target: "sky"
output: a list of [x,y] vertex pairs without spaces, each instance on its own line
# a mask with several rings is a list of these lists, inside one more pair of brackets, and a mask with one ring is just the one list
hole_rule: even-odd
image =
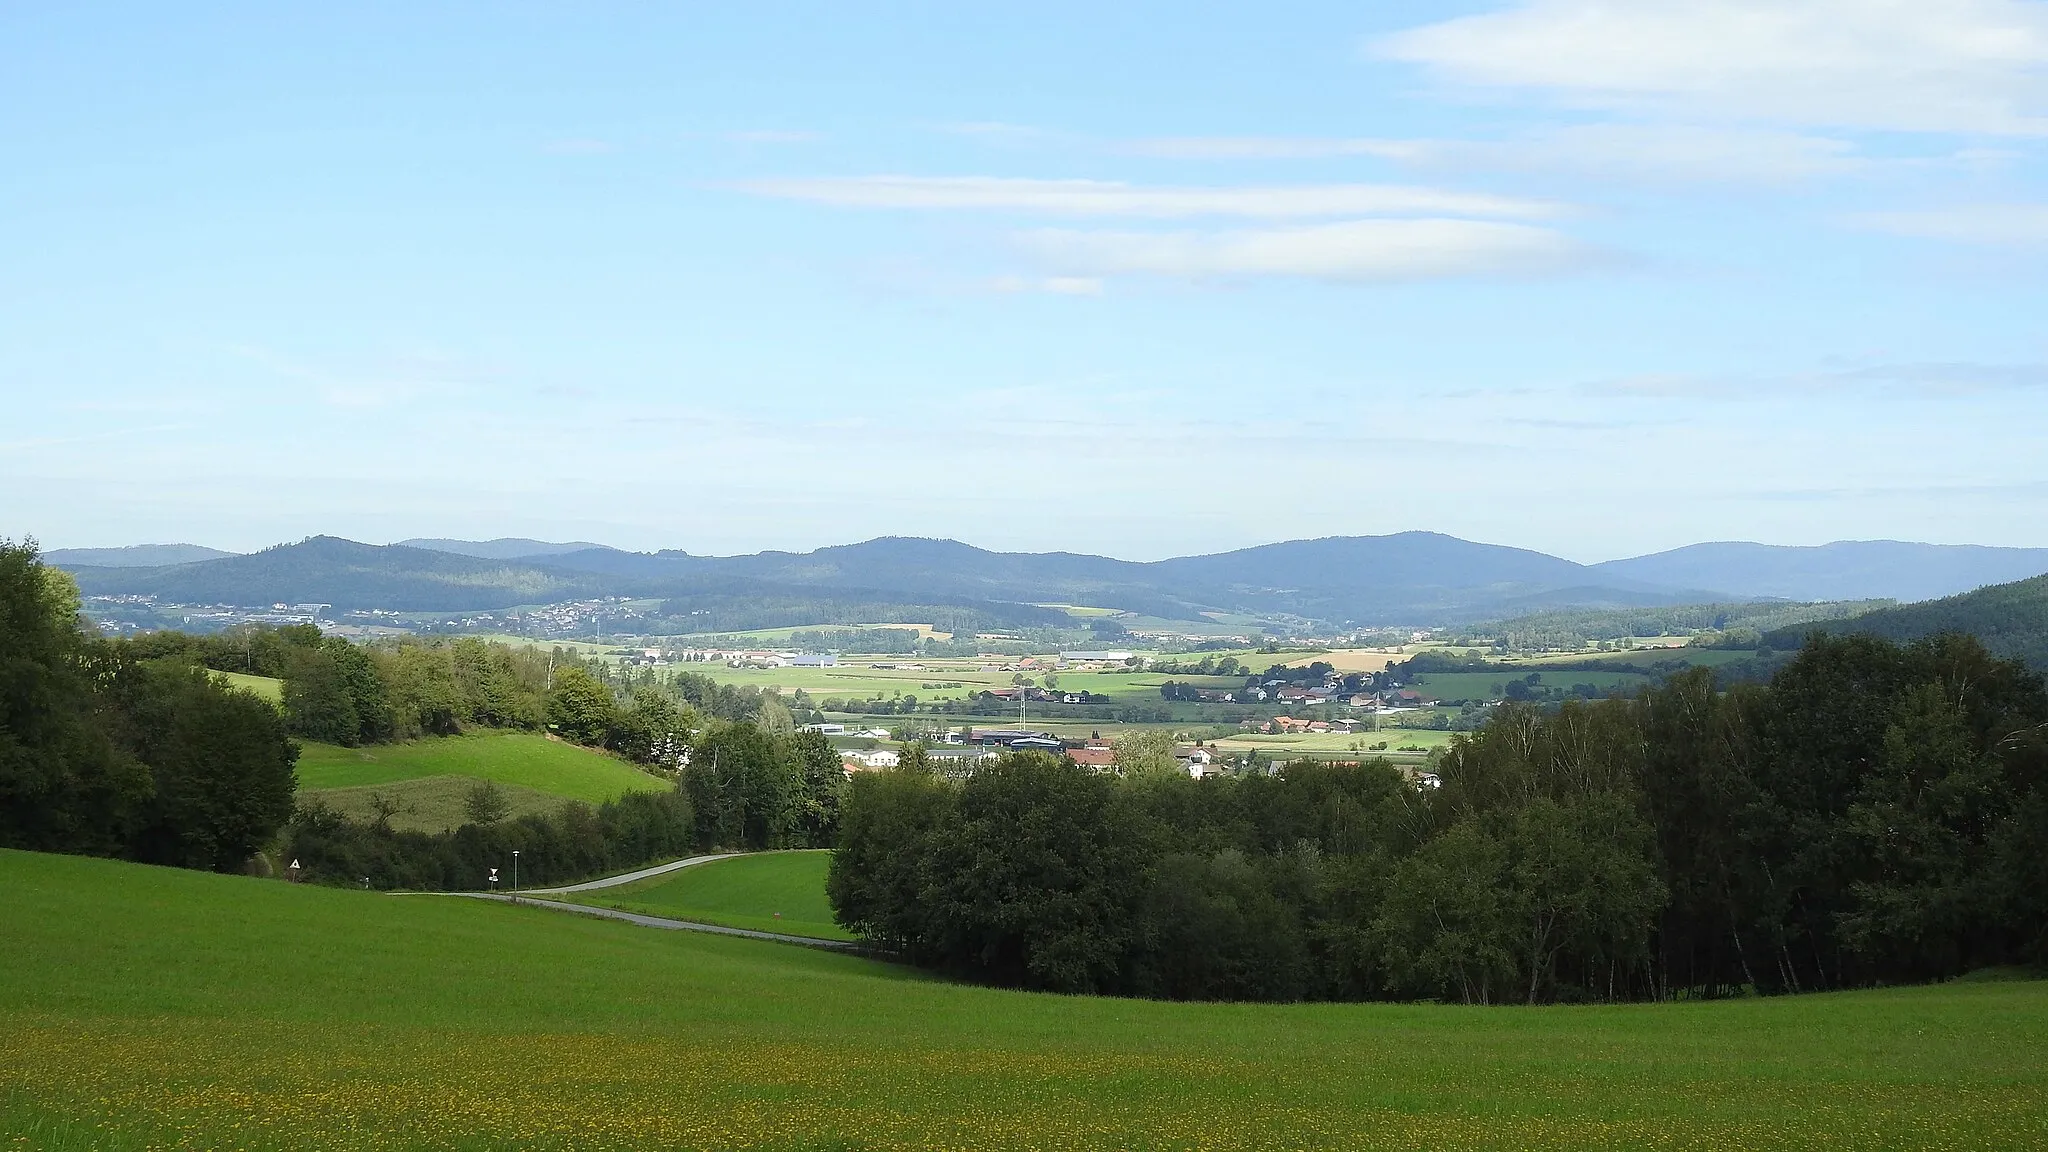
[[1288,539],[1425,529],[1595,561],[1714,539],[1796,544],[1867,538],[2048,546],[2048,4],[2037,0],[1551,0],[1434,4],[956,4],[406,3],[341,5],[0,4],[0,533],[58,547],[185,541],[241,550],[304,537],[526,536],[722,554],[909,535],[1147,559]]

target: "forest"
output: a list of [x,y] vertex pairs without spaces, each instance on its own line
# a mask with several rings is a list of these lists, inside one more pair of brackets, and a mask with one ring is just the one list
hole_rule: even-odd
[[1900,646],[1876,638],[1815,636],[1768,682],[1718,691],[1708,670],[1688,671],[1636,696],[1541,709],[1511,704],[1448,750],[1427,780],[1385,764],[1289,764],[1280,775],[1191,779],[1171,767],[1106,776],[1043,755],[1013,755],[959,782],[907,765],[855,778],[845,801],[829,891],[842,924],[935,970],[1007,986],[1183,999],[1439,999],[1471,1003],[1649,1000],[1825,990],[1946,978],[1986,966],[2048,962],[2048,695],[2039,676],[1956,635]]

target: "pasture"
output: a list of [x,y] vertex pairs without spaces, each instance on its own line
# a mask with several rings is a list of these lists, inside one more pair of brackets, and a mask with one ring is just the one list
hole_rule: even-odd
[[[1297,753],[1342,753],[1367,758],[1378,755],[1397,757],[1405,750],[1431,750],[1448,744],[1454,734],[1447,731],[1405,729],[1386,727],[1376,732],[1369,730],[1348,734],[1342,733],[1284,734],[1243,733],[1220,738],[1211,743],[1226,754],[1263,750],[1282,756]],[[1388,748],[1378,752],[1370,751],[1371,744],[1385,742]]]
[[629,885],[572,894],[562,899],[656,916],[826,939],[847,940],[855,938],[837,925],[824,890],[830,852],[820,850],[760,853],[698,865]]
[[232,672],[216,671],[215,677],[225,682],[231,687],[247,691],[275,704],[281,702],[282,694],[282,681],[277,678]]
[[1579,653],[1510,658],[1510,662],[1538,667],[1594,660],[1604,663],[1616,663],[1646,668],[1657,664],[1678,661],[1691,665],[1718,667],[1755,658],[1755,651],[1694,648],[1690,647],[1655,647],[1611,652],[1592,651]]
[[1553,689],[1568,689],[1581,684],[1591,684],[1602,695],[1615,691],[1632,692],[1656,682],[1650,675],[1635,673],[1562,669],[1543,672],[1531,667],[1528,671],[1498,670],[1478,672],[1434,672],[1415,675],[1413,685],[1417,691],[1446,702],[1479,701],[1500,698],[1507,683],[1536,675],[1536,684]]
[[[317,799],[358,823],[371,823],[379,817],[375,802],[379,797],[397,807],[389,818],[389,825],[399,831],[437,832],[456,828],[468,822],[464,803],[478,779],[465,776],[443,775],[401,780],[380,784],[300,791],[303,800]],[[507,819],[550,812],[564,805],[564,796],[519,785],[499,785],[507,806]]]
[[488,780],[557,797],[596,803],[633,791],[658,791],[674,786],[610,755],[526,732],[487,731],[482,733],[350,748],[305,741],[298,765],[298,785],[301,792],[380,786],[437,777],[457,777],[466,782]]
[[16,852],[0,852],[0,930],[9,952],[0,1010],[0,1146],[48,1149],[469,1149],[1380,1148],[1961,1149],[2041,1147],[2048,1139],[2048,983],[1976,982],[1820,996],[1605,1007],[1467,1008],[1432,1005],[1206,1005],[1025,994],[937,982],[880,962],[743,939],[650,930],[527,907],[440,896],[397,896]]

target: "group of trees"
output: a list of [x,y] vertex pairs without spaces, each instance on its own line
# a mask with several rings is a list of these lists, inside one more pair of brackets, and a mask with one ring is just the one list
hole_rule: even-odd
[[751,721],[713,721],[692,736],[674,789],[663,792],[628,794],[598,807],[567,801],[553,811],[506,820],[503,801],[481,786],[466,802],[467,824],[434,834],[393,829],[387,815],[367,822],[349,820],[316,800],[297,809],[288,830],[287,851],[301,862],[308,880],[418,889],[483,889],[494,866],[507,884],[512,851],[519,850],[523,878],[535,884],[556,882],[692,851],[827,847],[835,843],[846,779],[838,752],[815,732],[770,732]]
[[298,807],[289,823],[286,848],[309,881],[387,889],[472,890],[488,888],[491,868],[501,871],[500,888],[510,888],[512,852],[519,851],[520,882],[531,885],[559,883],[689,853],[699,841],[689,797],[678,789],[653,793],[629,793],[599,806],[567,801],[554,811],[505,820],[499,815],[472,812],[472,820],[456,829],[434,833],[394,830],[385,819],[368,822],[351,821],[318,800]]
[[1567,703],[1552,711],[1510,704],[1435,764],[1438,786],[1422,787],[1386,763],[1287,766],[1282,775],[1190,780],[1154,748],[1119,749],[1120,773],[1094,773],[1049,756],[1012,755],[957,782],[911,767],[856,777],[846,799],[829,888],[841,922],[927,966],[994,982],[1040,988],[1185,998],[1442,998],[1474,1003],[1642,999],[1824,989],[1948,977],[1982,965],[2048,962],[2048,690],[2021,665],[1994,660],[1969,638],[1947,637],[1903,647],[1868,638],[1814,639],[1768,683],[1720,691],[1705,669],[1675,676],[1634,698]]
[[0,542],[0,847],[119,856],[152,863],[218,870],[237,868],[272,837],[291,812],[297,751],[274,708],[182,660],[164,659],[136,643],[100,639],[81,630],[77,588],[66,574],[41,563],[34,544]]

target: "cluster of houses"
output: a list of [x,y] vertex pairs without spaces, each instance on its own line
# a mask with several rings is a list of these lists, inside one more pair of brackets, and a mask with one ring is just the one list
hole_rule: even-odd
[[838,663],[837,654],[784,650],[700,648],[665,650],[656,648],[617,649],[613,653],[623,664],[656,667],[685,663],[721,663],[734,668],[833,667]]

